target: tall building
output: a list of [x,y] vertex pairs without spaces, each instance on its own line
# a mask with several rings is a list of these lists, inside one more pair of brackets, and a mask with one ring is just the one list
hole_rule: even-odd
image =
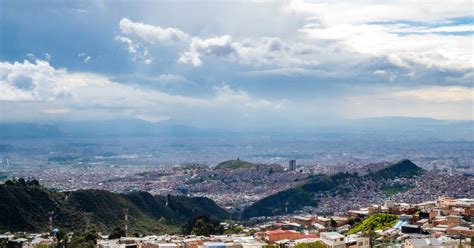
[[296,160],[290,160],[289,163],[289,168],[288,166],[289,171],[295,171],[296,169]]

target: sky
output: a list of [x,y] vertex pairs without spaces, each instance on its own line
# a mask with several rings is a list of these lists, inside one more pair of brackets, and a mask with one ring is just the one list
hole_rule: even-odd
[[36,1],[30,0],[10,1],[0,0],[0,122],[45,122],[134,118],[154,122],[168,121],[199,126],[263,126],[267,125],[310,126],[329,119],[338,120],[388,116],[423,117],[447,120],[474,120],[474,62],[473,58],[474,6],[471,1],[450,0],[442,1],[280,1],[276,2],[222,1]]

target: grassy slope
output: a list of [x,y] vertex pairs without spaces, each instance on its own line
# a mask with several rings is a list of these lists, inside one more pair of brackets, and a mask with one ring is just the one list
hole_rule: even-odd
[[252,168],[254,165],[252,163],[240,160],[229,160],[220,163],[214,168],[217,169],[230,169],[247,168]]
[[354,234],[360,232],[369,232],[377,230],[384,230],[392,227],[395,225],[399,218],[397,215],[385,214],[382,213],[378,214],[374,214],[367,218],[357,225],[351,229],[350,229],[348,233],[350,234]]

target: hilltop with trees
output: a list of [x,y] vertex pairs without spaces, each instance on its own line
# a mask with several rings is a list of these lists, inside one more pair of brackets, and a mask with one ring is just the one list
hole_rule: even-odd
[[212,219],[219,220],[229,218],[229,214],[209,199],[204,197],[166,196],[154,196],[146,192],[135,192],[127,194],[122,194],[99,190],[81,190],[69,192],[57,192],[44,188],[35,180],[26,180],[21,178],[16,180],[9,180],[0,186],[0,232],[13,231],[48,231],[48,217],[52,211],[54,227],[60,227],[72,231],[82,230],[85,226],[94,225],[99,232],[110,233],[117,227],[124,226],[124,209],[129,209],[129,233],[137,232],[142,234],[151,233],[180,233],[183,225],[197,216],[205,216]]

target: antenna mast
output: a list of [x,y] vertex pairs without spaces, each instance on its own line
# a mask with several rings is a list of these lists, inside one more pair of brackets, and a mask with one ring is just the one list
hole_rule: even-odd
[[50,211],[48,212],[49,216],[48,218],[49,222],[48,220],[49,226],[49,231],[52,232],[53,228],[53,219],[54,211]]
[[125,235],[127,238],[128,234],[128,216],[129,210],[128,208],[124,208],[124,214],[125,226],[124,231],[125,229]]

